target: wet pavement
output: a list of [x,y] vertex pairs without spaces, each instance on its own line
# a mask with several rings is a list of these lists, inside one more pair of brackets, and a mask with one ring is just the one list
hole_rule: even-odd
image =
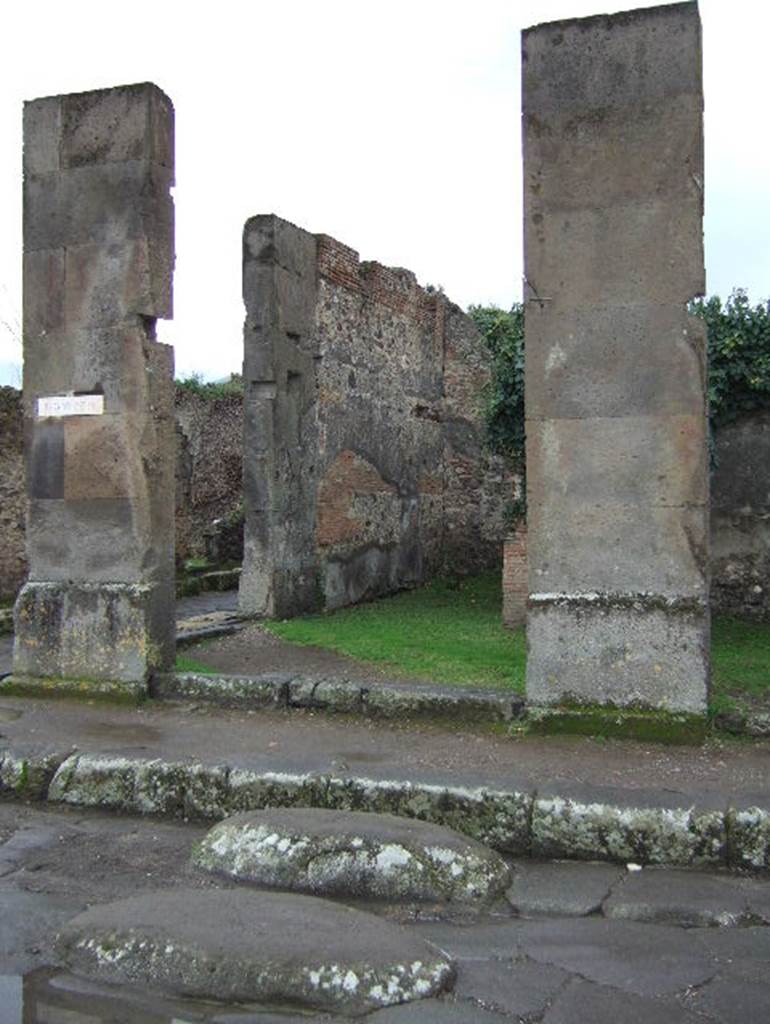
[[[733,1024],[770,1019],[770,882],[727,874],[602,867],[601,879],[592,865],[514,864],[514,873],[529,901],[525,911],[510,903],[491,914],[453,916],[445,907],[372,904],[365,908],[404,924],[410,934],[434,944],[451,956],[458,967],[454,986],[446,995],[375,1012],[362,1019],[373,1024],[446,1024],[521,1020],[546,1024],[599,1024],[621,1020],[651,1024]],[[341,1020],[337,1017],[286,1007],[265,1007],[193,1002],[150,993],[145,986],[108,986],[74,976],[59,960],[53,946],[57,929],[88,906],[155,890],[231,888],[229,883],[198,872],[190,863],[191,845],[203,835],[204,826],[0,803],[0,1019],[3,1024],[93,1024],[100,1021],[155,1024],[206,1022],[210,1024],[284,1024]],[[725,916],[721,925],[685,927],[694,908],[735,906],[735,892],[740,892],[743,917]],[[603,916],[624,901],[635,907],[633,919]],[[667,902],[667,920],[656,923],[663,891],[676,892],[676,900]]]

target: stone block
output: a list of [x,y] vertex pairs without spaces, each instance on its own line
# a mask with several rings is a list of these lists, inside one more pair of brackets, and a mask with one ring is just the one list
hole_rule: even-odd
[[527,699],[534,706],[596,704],[706,715],[709,673],[708,618],[707,608],[682,609],[652,600],[623,603],[606,600],[530,601],[528,622]]
[[33,339],[43,339],[52,331],[61,330],[64,321],[65,283],[65,270],[66,252],[63,248],[26,251],[23,256],[24,287],[23,292],[23,313],[26,337]]
[[26,252],[90,244],[98,244],[107,247],[129,240],[141,238],[154,239],[173,245],[174,206],[170,191],[174,178],[169,170],[139,159],[126,163],[81,167],[52,175],[29,175],[25,178],[24,199],[24,247]]
[[[124,410],[136,421],[146,415],[151,404],[157,416],[157,402],[152,399],[152,383],[167,376],[169,389],[173,392],[173,352],[169,348],[151,340],[142,324],[128,322],[109,327],[96,326],[62,329],[25,337],[24,393],[27,417],[35,418],[37,396],[75,393],[103,393],[105,414],[113,414]],[[161,356],[165,361],[163,366],[154,364]]]
[[700,415],[651,415],[579,418],[555,417],[527,423],[527,462],[532,468],[527,474],[527,503],[541,504],[551,495],[563,495],[569,505],[567,514],[580,514],[583,509],[604,505],[609,489],[613,506],[632,506],[639,510],[701,507],[706,503],[708,491],[708,469],[706,455],[706,421],[701,409]]
[[28,459],[27,492],[30,499],[62,499],[64,495],[64,427],[63,422],[51,420],[37,424],[33,434]]
[[96,244],[74,246],[68,249],[66,260],[64,309],[66,322],[69,328],[107,327],[120,324],[136,315],[167,318],[172,316],[172,290],[173,258],[165,248],[143,238],[106,248]]
[[585,594],[658,594],[669,599],[689,594],[704,601],[708,592],[708,515],[705,507],[636,506],[608,501],[582,504],[573,509],[565,496],[561,505],[531,503],[528,507],[528,552],[530,593],[545,593],[565,596]]
[[73,417],[64,421],[64,481],[63,496],[66,501],[86,501],[96,499],[127,499],[131,491],[130,469],[131,465],[130,453],[127,449],[127,433],[124,417],[117,415],[95,417]]
[[672,303],[683,308],[688,300],[705,292],[705,274],[703,262],[702,197],[698,195],[687,198],[642,198],[609,205],[564,210],[541,197],[525,199],[525,270],[530,301],[544,300],[556,313],[570,314],[573,310],[590,310],[595,307],[645,305],[654,281],[654,306]]
[[61,109],[61,97],[54,96],[25,102],[23,112],[23,132],[24,136],[23,167],[25,175],[39,175],[57,173],[60,169]]
[[106,680],[130,684],[148,680],[153,672],[171,668],[162,658],[167,651],[166,637],[155,632],[151,609],[154,585],[150,584],[28,582],[22,590],[17,601],[13,670],[15,676],[69,679],[83,681],[85,693],[89,681]]
[[143,83],[61,96],[61,167],[72,168],[92,164],[146,160],[170,168],[174,167],[174,114],[172,101],[153,83]]
[[[547,196],[548,208],[565,210],[635,201],[640,198],[697,199],[703,194],[702,115],[703,101],[699,94],[688,92],[667,98],[665,104],[654,104],[643,98],[626,106],[612,106],[594,109],[562,109],[524,115],[524,137],[533,211],[537,208],[541,196]],[[666,160],[660,158],[659,141],[662,136],[666,139]]]
[[29,504],[27,538],[29,557],[29,579],[37,582],[74,580],[110,583],[129,583],[141,577],[143,570],[142,552],[139,544],[141,536],[134,508],[129,498],[99,499],[73,501],[33,498]]
[[522,38],[523,97],[525,114],[614,109],[646,103],[663,106],[684,94],[701,95],[701,33],[697,3],[678,3],[672,5],[627,11],[619,14],[560,21],[539,25],[524,32]]
[[525,369],[527,382],[526,413],[528,421],[555,417],[566,420],[594,417],[674,416],[693,415],[702,419],[706,372],[706,337],[704,324],[676,306],[612,306],[556,312],[547,303],[542,307],[530,301],[526,315]]

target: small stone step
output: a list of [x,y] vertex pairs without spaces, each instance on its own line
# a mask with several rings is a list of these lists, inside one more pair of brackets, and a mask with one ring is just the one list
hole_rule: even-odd
[[318,809],[288,808],[246,812],[216,824],[192,854],[196,865],[252,884],[323,895],[403,901],[486,903],[501,895],[510,883],[511,873],[505,861],[496,853],[476,841],[443,826],[385,814]]
[[370,914],[309,896],[216,889],[174,889],[142,894],[122,901],[95,906],[66,924],[56,943],[63,960],[76,972],[111,983],[140,983],[161,992],[197,998],[291,1006],[355,1015],[440,993],[454,979],[454,966],[443,954],[397,925]]

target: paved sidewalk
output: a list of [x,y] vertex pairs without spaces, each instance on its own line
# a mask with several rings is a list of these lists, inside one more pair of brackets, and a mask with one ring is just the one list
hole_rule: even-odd
[[770,866],[770,743],[710,742],[701,748],[678,748],[575,737],[507,738],[461,728],[444,729],[430,724],[396,725],[381,721],[303,711],[235,711],[203,705],[150,703],[135,709],[89,701],[22,699],[0,693],[0,790],[26,797],[140,813],[219,819],[236,810],[292,805],[384,811],[451,825],[505,852],[539,856],[688,865],[711,864],[763,870]]

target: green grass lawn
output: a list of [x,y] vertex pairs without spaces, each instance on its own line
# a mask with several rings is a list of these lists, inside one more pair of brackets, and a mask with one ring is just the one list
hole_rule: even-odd
[[380,663],[404,673],[443,683],[494,686],[523,692],[526,650],[523,631],[508,631],[501,626],[501,585],[499,572],[455,582],[437,581],[425,587],[333,613],[264,624],[276,635],[293,643],[319,645],[362,660]]
[[770,624],[751,623],[729,618],[714,618],[712,625],[712,707],[719,709],[737,703],[763,703],[770,706]]
[[[265,624],[274,634],[292,643],[319,645],[365,661],[377,662],[398,671],[442,683],[493,686],[524,693],[526,649],[524,630],[508,631],[501,624],[501,585],[499,572],[455,582],[437,581],[429,586],[333,613]],[[712,625],[712,654],[713,672],[712,705],[714,709],[728,707],[738,699],[755,703],[770,700],[770,625],[747,623],[720,617]]]

